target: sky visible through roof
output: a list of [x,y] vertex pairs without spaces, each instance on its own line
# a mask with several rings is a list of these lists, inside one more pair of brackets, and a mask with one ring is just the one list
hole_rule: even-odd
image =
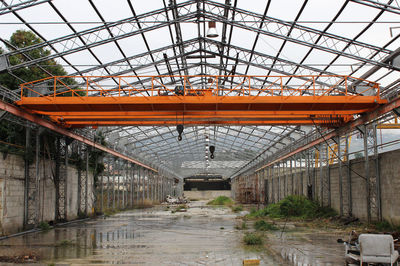
[[[33,30],[46,40],[52,41],[52,55],[63,54],[53,58],[72,75],[151,75],[168,74],[168,66],[162,61],[164,52],[169,58],[173,73],[194,75],[203,74],[215,75],[229,73],[236,64],[235,74],[260,75],[280,75],[284,73],[298,75],[328,73],[360,77],[391,52],[399,48],[400,20],[400,7],[398,1],[335,1],[321,0],[299,1],[295,0],[249,1],[242,0],[222,1],[177,1],[178,9],[171,8],[175,1],[163,0],[134,1],[130,0],[94,0],[90,1],[72,0],[55,0],[48,1],[9,13],[0,16],[0,37],[7,40],[16,29]],[[260,154],[271,154],[300,139],[306,134],[312,131],[313,127],[275,126],[206,126],[185,127],[183,140],[178,143],[176,127],[110,127],[102,129],[117,148],[147,162],[169,168],[182,177],[204,173],[220,174],[227,178]],[[382,92],[392,90],[394,84],[399,78],[398,71],[383,67],[367,78],[381,84]],[[198,49],[201,55],[218,54],[222,42],[224,46],[223,57],[190,59],[180,55]],[[212,39],[206,38],[207,21],[215,19],[220,37]],[[386,130],[382,137],[383,142],[398,138],[396,130]],[[210,160],[208,150],[209,145],[216,145],[216,159]],[[0,3],[2,9],[23,2],[7,0]],[[357,138],[353,138],[351,151],[359,150],[362,142]],[[125,20],[120,26],[108,29],[103,26]],[[138,28],[144,32],[125,37],[118,37],[131,32],[138,32]],[[393,8],[382,10],[377,3],[387,4]],[[297,84],[299,80],[294,77],[287,85]],[[84,30],[104,28],[83,35]],[[65,36],[74,36],[66,40],[60,40]],[[225,3],[230,3],[230,8],[226,9]],[[130,82],[140,82],[135,77]],[[195,12],[205,15],[197,17]],[[169,23],[175,19],[180,23]]]

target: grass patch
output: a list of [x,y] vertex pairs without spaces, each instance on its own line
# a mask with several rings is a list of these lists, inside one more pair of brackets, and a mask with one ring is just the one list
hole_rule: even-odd
[[333,217],[337,215],[336,211],[329,207],[325,207],[321,206],[318,202],[310,200],[303,196],[291,195],[277,203],[273,204],[269,204],[266,208],[258,210],[252,209],[250,213],[245,217],[250,218],[256,218],[268,216],[272,218],[290,218],[294,217],[306,219],[323,218]]
[[375,229],[381,232],[389,232],[400,231],[400,226],[396,226],[392,224],[386,220],[382,220],[384,221],[374,223],[374,227],[377,228]]
[[51,228],[49,224],[46,222],[42,221],[41,223],[40,221],[39,228],[44,231],[51,229],[49,228]]
[[63,240],[55,244],[56,247],[64,247],[71,246],[75,246],[76,244],[70,240]]
[[259,245],[263,244],[263,239],[261,235],[253,233],[248,233],[244,236],[243,240],[246,245]]
[[105,209],[103,213],[105,217],[109,217],[117,213],[118,211],[119,210],[109,209]]
[[233,201],[231,198],[224,196],[220,196],[216,198],[215,199],[208,202],[207,205],[221,206],[232,206],[234,202]]
[[254,223],[254,228],[258,231],[270,231],[279,230],[277,229],[279,228],[274,225],[263,220],[259,220]]
[[250,213],[246,215],[246,217],[251,218],[257,218],[264,217],[268,215],[267,210],[267,208],[265,208],[258,210],[255,208],[251,208],[250,211]]
[[231,208],[233,212],[237,213],[243,211],[243,206],[241,205],[235,205],[237,206],[232,206]]
[[248,227],[246,223],[246,222],[243,221],[240,225],[238,224],[236,224],[235,229],[240,230],[244,230],[248,229]]

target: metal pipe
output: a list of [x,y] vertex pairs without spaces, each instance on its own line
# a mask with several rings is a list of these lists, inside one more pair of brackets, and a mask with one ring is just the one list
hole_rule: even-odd
[[69,137],[79,141],[93,147],[125,160],[132,162],[150,170],[157,172],[157,170],[140,162],[120,153],[116,151],[101,145],[89,139],[67,130],[58,126],[47,120],[41,118],[35,115],[31,114],[16,106],[12,105],[0,100],[0,109],[4,110],[11,113],[16,116],[21,117],[34,123],[38,125],[42,126],[58,133]]

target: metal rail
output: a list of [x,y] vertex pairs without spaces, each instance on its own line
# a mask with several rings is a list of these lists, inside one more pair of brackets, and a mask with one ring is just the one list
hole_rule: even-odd
[[[16,103],[33,112],[50,116],[52,120],[68,127],[119,125],[176,125],[178,115],[184,117],[185,124],[225,124],[246,125],[285,124],[310,125],[314,123],[328,127],[341,125],[353,119],[351,115],[367,112],[386,102],[379,97],[379,84],[363,80],[359,81],[360,86],[348,88],[348,80],[359,80],[348,76],[330,75],[308,76],[249,76],[237,75],[227,76],[195,75],[191,76],[167,75],[165,76],[69,76],[51,77],[32,82],[21,84],[21,100]],[[181,80],[184,86],[164,82],[162,78]],[[225,86],[219,82],[227,78],[232,80],[232,85]],[[145,86],[134,85],[130,82],[138,80],[146,81]],[[320,80],[335,81],[331,84],[323,85],[315,81]],[[290,86],[284,86],[286,79],[292,79]],[[80,80],[79,85],[73,85],[75,80]],[[118,81],[118,88],[113,85],[113,81]],[[265,85],[263,80],[270,80]],[[206,85],[201,81],[206,80]]]
[[106,147],[87,138],[74,133],[58,126],[54,124],[49,121],[29,113],[17,107],[7,103],[0,100],[0,109],[8,112],[14,115],[25,119],[38,125],[42,126],[65,136],[72,138],[95,148],[103,151],[108,153],[112,155],[141,166],[152,171],[157,172],[157,170],[127,156],[112,149]]

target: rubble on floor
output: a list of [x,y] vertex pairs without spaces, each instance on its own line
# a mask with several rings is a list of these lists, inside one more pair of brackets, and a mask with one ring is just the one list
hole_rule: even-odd
[[27,254],[29,255],[25,255],[7,256],[0,256],[0,262],[15,263],[33,263],[38,261],[38,257],[36,255],[32,254]]
[[168,195],[167,194],[166,201],[166,202],[162,204],[185,204],[190,202],[191,201],[187,198],[183,196],[181,197],[175,197]]

